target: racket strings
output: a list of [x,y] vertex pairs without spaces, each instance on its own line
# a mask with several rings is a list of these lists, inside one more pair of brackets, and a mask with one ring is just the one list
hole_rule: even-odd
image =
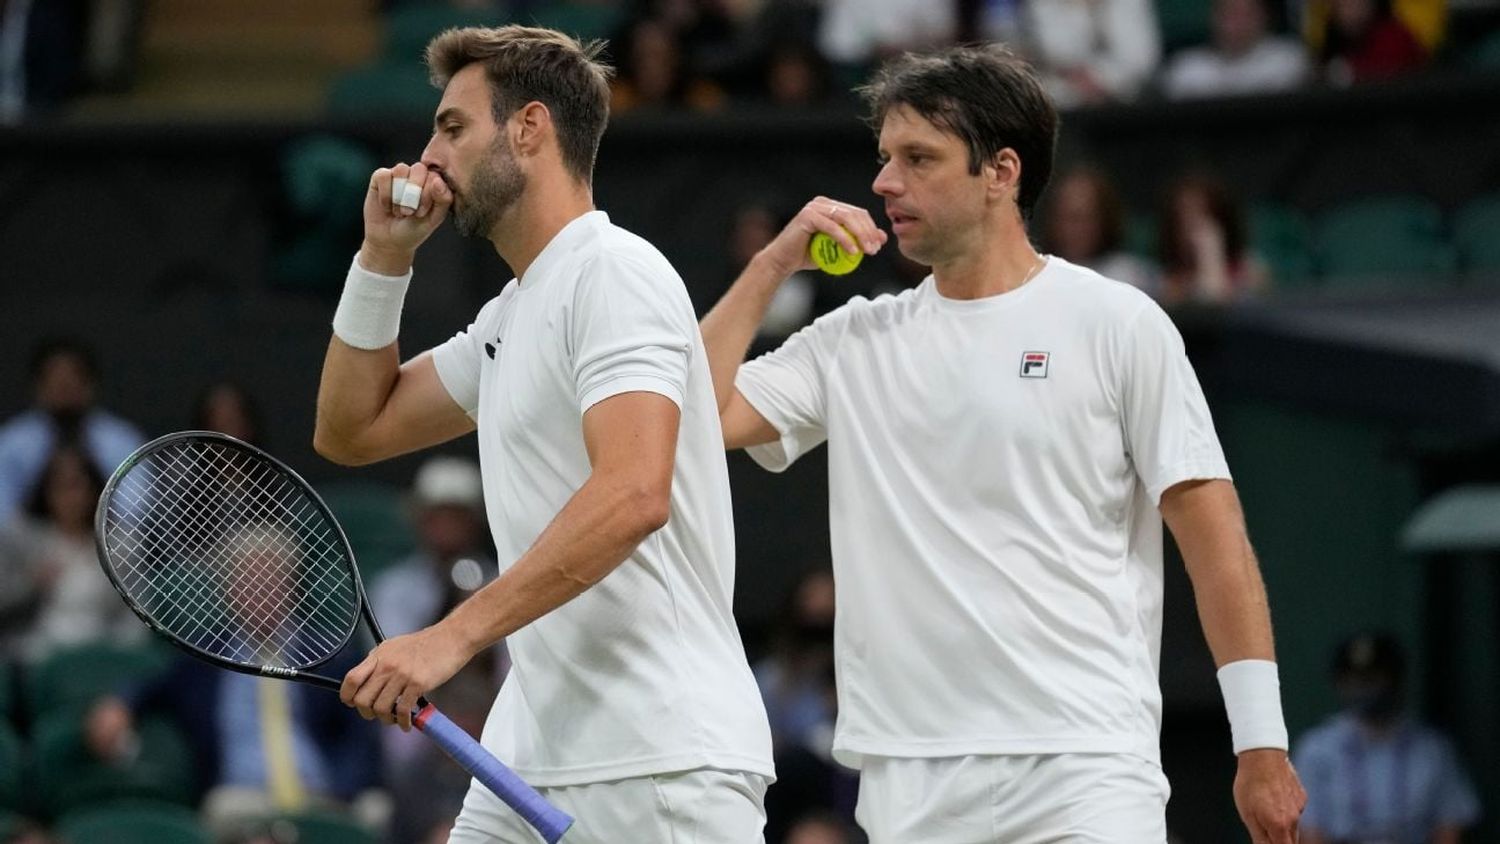
[[220,658],[251,666],[306,667],[327,659],[341,648],[352,631],[359,601],[349,558],[337,527],[300,484],[276,466],[250,452],[216,441],[184,439],[168,444],[134,465],[115,487],[104,517],[107,564],[135,605],[168,633]]

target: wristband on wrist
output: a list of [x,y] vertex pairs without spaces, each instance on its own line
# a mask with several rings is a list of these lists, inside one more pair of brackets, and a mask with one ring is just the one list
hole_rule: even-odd
[[395,342],[399,332],[400,319],[405,296],[412,274],[409,269],[403,276],[388,276],[371,272],[361,267],[357,253],[348,273],[342,295],[333,319],[333,332],[340,340],[352,347],[365,350],[381,349]]
[[1288,750],[1289,742],[1281,705],[1278,665],[1270,660],[1247,659],[1227,663],[1218,670],[1217,675],[1231,728],[1233,748],[1236,754],[1253,749],[1268,748]]

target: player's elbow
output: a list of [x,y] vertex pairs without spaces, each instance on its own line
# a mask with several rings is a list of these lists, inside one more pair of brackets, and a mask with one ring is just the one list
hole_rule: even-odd
[[313,440],[314,450],[322,457],[336,464],[351,467],[367,465],[375,461],[379,458],[372,452],[358,448],[352,440],[337,435],[321,424],[315,428]]
[[670,517],[670,484],[643,484],[630,485],[625,492],[625,503],[620,512],[627,514],[630,534],[637,539],[643,539],[666,525]]

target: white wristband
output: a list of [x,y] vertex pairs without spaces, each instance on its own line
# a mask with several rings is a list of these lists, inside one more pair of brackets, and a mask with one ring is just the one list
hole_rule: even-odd
[[1231,728],[1233,748],[1236,754],[1252,749],[1267,748],[1287,750],[1290,745],[1281,707],[1278,665],[1269,660],[1247,659],[1227,663],[1218,670],[1217,675]]
[[347,276],[342,295],[333,319],[333,333],[347,345],[360,349],[371,350],[383,348],[395,342],[399,332],[400,319],[405,296],[412,274],[409,269],[403,276],[388,276],[371,272],[361,267],[357,253]]

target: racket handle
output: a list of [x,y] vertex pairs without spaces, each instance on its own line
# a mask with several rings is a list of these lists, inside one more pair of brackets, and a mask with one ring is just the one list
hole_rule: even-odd
[[457,762],[536,829],[548,844],[555,844],[573,823],[573,818],[547,802],[545,798],[486,750],[468,734],[427,702],[414,716],[413,723],[434,741]]

